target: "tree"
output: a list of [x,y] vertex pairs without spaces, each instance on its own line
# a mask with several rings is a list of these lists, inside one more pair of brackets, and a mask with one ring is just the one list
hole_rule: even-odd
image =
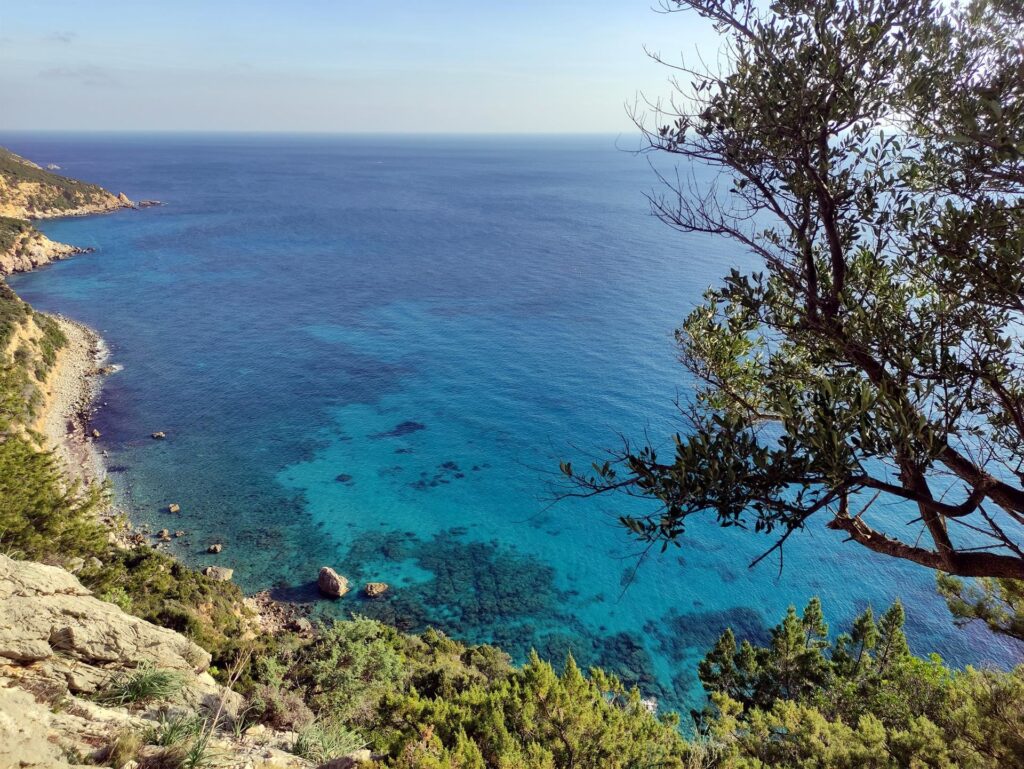
[[958,624],[966,624],[975,620],[983,621],[992,631],[1024,641],[1024,581],[1008,579],[982,579],[969,583],[959,578],[939,574],[938,586]]
[[[666,11],[689,10],[712,22],[725,39],[722,73],[680,66],[672,105],[652,104],[652,113],[636,115],[650,150],[687,161],[651,200],[655,214],[681,232],[722,235],[758,257],[764,268],[746,274],[734,269],[686,319],[677,334],[681,360],[700,383],[668,459],[651,446],[630,444],[584,472],[563,463],[576,495],[621,490],[656,503],[653,512],[621,517],[632,533],[649,544],[679,544],[690,516],[713,516],[720,525],[749,528],[775,537],[767,556],[816,516],[867,549],[962,577],[1024,578],[1024,337],[1024,52],[1020,3],[979,0],[948,11],[932,0],[775,0],[766,11],[756,0],[671,0]],[[876,516],[878,498],[903,501],[898,515]],[[717,172],[714,182],[698,180],[697,166]]]
[[[701,680],[708,694],[709,706],[701,715],[701,722],[722,767],[892,767],[925,766],[1018,767],[1024,758],[1024,665],[1009,672],[948,669],[935,654],[926,659],[913,656],[905,642],[903,608],[897,601],[876,620],[870,608],[855,619],[848,631],[829,643],[819,604],[814,600],[799,618],[792,607],[764,647],[743,642],[739,653],[732,632],[725,633],[700,666]],[[800,657],[805,664],[793,666],[792,659]]]

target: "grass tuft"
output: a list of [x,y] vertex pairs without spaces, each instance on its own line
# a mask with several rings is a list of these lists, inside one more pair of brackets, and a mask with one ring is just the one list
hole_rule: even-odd
[[117,705],[137,704],[171,699],[181,691],[184,682],[181,674],[175,671],[159,669],[146,665],[133,671],[116,676],[100,694],[98,700],[104,704]]
[[316,724],[300,731],[292,748],[293,754],[319,764],[348,755],[367,746],[366,741],[357,733],[339,725],[329,726]]

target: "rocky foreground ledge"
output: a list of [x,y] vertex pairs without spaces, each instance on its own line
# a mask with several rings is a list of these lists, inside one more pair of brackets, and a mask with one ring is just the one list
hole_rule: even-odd
[[[245,701],[240,695],[217,684],[208,672],[211,655],[183,636],[125,613],[116,606],[95,598],[74,576],[61,568],[14,560],[0,554],[0,767],[65,767],[85,764],[113,766],[117,769],[143,766],[133,759],[119,764],[111,747],[125,734],[145,735],[170,717],[196,716],[210,720],[215,714],[223,726],[210,742],[211,767],[313,767],[308,762],[287,752],[296,735],[259,726],[236,732],[232,726],[244,713]],[[118,704],[105,695],[141,671],[162,671],[181,684],[170,699],[139,704]],[[139,752],[157,761],[162,747],[143,745]]]

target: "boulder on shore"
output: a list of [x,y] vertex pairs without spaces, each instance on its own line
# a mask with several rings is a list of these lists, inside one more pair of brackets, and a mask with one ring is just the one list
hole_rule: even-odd
[[320,570],[317,583],[320,591],[325,595],[336,598],[345,595],[349,590],[349,584],[347,579],[339,574],[328,566],[324,566]]
[[230,581],[233,576],[233,570],[234,569],[216,566],[210,566],[203,569],[202,574],[214,580],[221,581]]
[[369,582],[364,587],[364,594],[370,598],[377,598],[385,594],[391,587],[386,583],[380,582]]

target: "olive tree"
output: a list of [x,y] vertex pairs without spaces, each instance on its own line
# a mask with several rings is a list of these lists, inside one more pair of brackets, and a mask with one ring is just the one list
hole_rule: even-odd
[[723,526],[741,526],[773,536],[765,556],[816,517],[871,551],[964,577],[1024,579],[1024,337],[1024,51],[1021,3],[1009,0],[957,6],[925,0],[672,0],[664,10],[693,12],[711,22],[723,37],[720,70],[674,65],[676,94],[635,114],[649,152],[669,154],[680,161],[651,199],[655,214],[679,231],[722,236],[758,258],[754,271],[732,270],[686,318],[677,334],[681,360],[699,384],[670,452],[631,443],[584,471],[563,463],[575,495],[622,491],[653,501],[650,513],[623,515],[622,522],[643,541],[664,546],[683,540],[691,516],[710,516]]

